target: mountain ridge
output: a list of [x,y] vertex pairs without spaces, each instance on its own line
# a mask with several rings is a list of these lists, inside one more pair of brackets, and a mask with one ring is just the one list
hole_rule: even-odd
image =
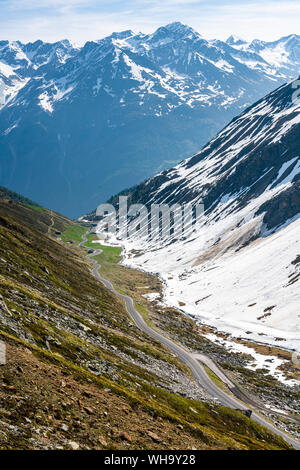
[[[254,104],[233,120],[198,153],[126,192],[129,197],[128,204],[143,203],[149,208],[153,204],[182,204],[204,201],[205,213],[198,232],[180,237],[174,232],[159,240],[152,238],[141,238],[138,233],[122,241],[126,249],[126,264],[148,271],[159,273],[165,284],[165,299],[168,305],[179,307],[196,319],[230,334],[275,345],[277,341],[291,350],[300,348],[298,333],[300,327],[298,317],[299,296],[297,289],[300,277],[299,266],[300,174],[300,155],[299,150],[300,128],[300,102],[295,97],[294,81],[282,86]],[[117,196],[109,202],[117,203]]]
[[298,53],[298,37],[282,43],[282,56],[278,55],[278,44],[268,43],[259,52],[250,48],[243,50],[218,40],[206,40],[190,27],[176,23],[159,28],[151,35],[135,34],[130,31],[115,33],[98,41],[90,41],[78,49],[66,40],[51,44],[36,42],[23,45],[19,42],[0,41],[0,133],[1,137],[0,158],[0,183],[10,187],[47,206],[75,217],[88,211],[125,186],[129,187],[165,168],[171,166],[199,149],[231,119],[247,106],[300,72],[300,57]]

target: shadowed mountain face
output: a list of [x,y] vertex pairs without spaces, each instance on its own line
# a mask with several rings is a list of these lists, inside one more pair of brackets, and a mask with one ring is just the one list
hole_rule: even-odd
[[[178,306],[183,305],[187,312],[229,333],[246,335],[256,341],[276,344],[278,340],[287,348],[300,350],[299,297],[300,267],[299,261],[300,195],[300,101],[295,92],[295,81],[281,87],[253,105],[232,121],[198,153],[173,168],[163,172],[128,191],[129,203],[143,203],[149,207],[153,204],[183,204],[204,200],[205,216],[198,231],[182,237],[172,233],[163,240],[143,240],[137,233],[125,242],[129,253],[130,249],[139,250],[140,257],[128,257],[127,262],[142,269],[160,273],[166,284],[166,297],[169,304]],[[111,202],[118,203],[116,196]]]
[[294,35],[272,43],[254,41],[250,44],[230,37],[227,42],[213,40],[207,41],[191,28],[180,23],[173,23],[159,29],[151,35],[135,34],[130,31],[115,33],[105,39],[87,43],[81,48],[77,48],[65,40],[51,45],[40,41],[28,44],[0,41],[0,183],[17,190],[31,198],[74,217],[86,212],[123,188],[128,187],[177,162],[196,151],[240,111],[281,84],[298,75],[300,65],[299,36]]

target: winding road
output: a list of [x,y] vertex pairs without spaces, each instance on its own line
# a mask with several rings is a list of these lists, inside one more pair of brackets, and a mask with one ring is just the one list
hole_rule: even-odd
[[[173,353],[177,355],[181,361],[189,367],[195,379],[202,388],[211,396],[218,399],[224,406],[235,409],[246,410],[250,409],[246,404],[222,390],[212,381],[199,361],[205,364],[219,376],[228,386],[232,390],[239,391],[236,386],[232,383],[211,359],[203,354],[199,355],[194,354],[186,350],[181,346],[150,327],[144,320],[139,312],[135,309],[133,301],[131,297],[119,293],[114,287],[111,282],[103,278],[99,273],[100,265],[93,257],[101,254],[102,250],[93,250],[92,253],[87,254],[87,258],[89,258],[94,266],[92,271],[94,276],[110,290],[125,302],[128,313],[137,327],[149,336],[159,342]],[[251,418],[263,426],[280,436],[294,448],[300,451],[300,442],[291,436],[278,429],[261,415],[256,412],[252,412]],[[80,244],[82,247],[87,241],[87,233],[82,236],[83,240]],[[261,406],[252,401],[251,407],[256,409]],[[240,391],[241,397],[244,393]]]

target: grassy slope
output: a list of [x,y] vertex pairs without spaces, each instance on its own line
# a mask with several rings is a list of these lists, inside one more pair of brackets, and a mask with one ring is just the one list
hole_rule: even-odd
[[45,210],[38,204],[29,199],[2,186],[0,186],[0,199],[6,200],[10,202],[10,203],[15,202],[25,205],[26,205],[40,211],[41,211]]
[[[79,227],[78,225],[51,211],[39,211],[19,203],[9,203],[5,197],[0,203],[0,338],[6,342],[8,350],[8,364],[0,367],[0,448],[70,448],[70,440],[75,441],[83,448],[187,448],[193,446],[199,448],[285,448],[283,441],[238,413],[225,408],[191,400],[169,392],[162,379],[150,368],[142,365],[158,361],[166,367],[182,367],[173,356],[132,326],[122,303],[91,276],[88,265],[79,249],[67,246],[47,236],[50,226],[52,231],[62,231],[66,226]],[[128,434],[128,413],[132,413],[132,431]],[[69,427],[67,431],[62,428],[63,423]],[[119,412],[125,408],[124,416]],[[107,250],[105,256],[111,257]]]
[[[148,324],[163,331],[176,341],[195,351],[207,353],[223,368],[233,381],[237,383],[251,395],[258,397],[265,396],[268,402],[277,401],[277,403],[284,403],[287,396],[295,406],[299,401],[299,390],[285,387],[265,370],[257,370],[253,371],[245,367],[241,360],[243,356],[239,353],[234,354],[225,350],[219,343],[208,340],[203,334],[215,332],[206,325],[198,325],[192,320],[178,310],[170,307],[164,307],[155,302],[148,301],[142,296],[151,293],[162,293],[162,285],[155,276],[145,272],[127,268],[118,264],[120,249],[114,248],[116,255],[114,263],[108,262],[105,252],[98,256],[98,261],[101,266],[102,275],[113,281],[116,288],[121,292],[126,292],[135,299],[136,306]],[[288,361],[284,366],[285,372],[289,372],[290,378],[299,379],[299,366],[290,362],[290,352],[267,346],[255,345],[255,349],[262,354],[279,357]],[[215,375],[207,369],[213,380],[223,389],[223,386]],[[242,344],[253,347],[253,343],[248,343],[244,340],[238,340]],[[220,343],[224,337],[220,333]],[[299,431],[299,426],[294,428]]]

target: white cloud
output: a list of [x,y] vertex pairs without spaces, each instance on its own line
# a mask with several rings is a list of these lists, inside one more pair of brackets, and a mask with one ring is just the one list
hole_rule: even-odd
[[299,31],[300,2],[289,0],[285,1],[269,0],[262,2],[250,0],[239,1],[195,0],[129,0],[125,2],[121,0],[1,0],[0,5],[0,17],[2,18],[1,35],[3,39],[19,39],[23,41],[28,41],[40,38],[44,40],[51,41],[66,38],[82,43],[87,40],[98,39],[115,31],[126,29],[131,29],[148,33],[162,25],[174,21],[182,21],[200,32],[204,37],[224,39],[233,33],[248,39],[258,38],[270,40]]
[[58,8],[67,6],[67,7],[71,8],[80,6],[88,8],[94,2],[89,0],[2,0],[2,4],[5,4],[7,8],[17,10],[29,10],[43,8]]

